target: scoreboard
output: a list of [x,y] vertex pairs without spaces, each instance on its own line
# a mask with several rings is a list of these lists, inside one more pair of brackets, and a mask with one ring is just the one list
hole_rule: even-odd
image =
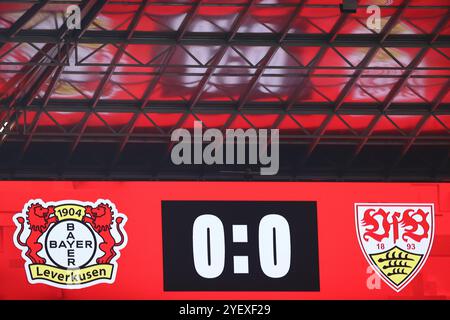
[[162,205],[163,215],[164,267],[164,283],[166,291],[319,291],[318,247],[316,206],[314,202],[300,202],[232,201],[164,201]]
[[78,182],[0,181],[0,299],[211,299],[413,299],[450,298],[450,185],[434,183],[281,183],[209,182]]

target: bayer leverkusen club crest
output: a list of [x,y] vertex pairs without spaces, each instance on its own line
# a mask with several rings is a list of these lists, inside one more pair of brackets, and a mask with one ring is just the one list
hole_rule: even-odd
[[120,255],[119,250],[126,245],[127,237],[123,227],[126,221],[126,216],[118,212],[114,204],[108,200],[99,200],[95,203],[70,200],[46,203],[41,200],[30,200],[24,207],[23,211],[13,216],[17,227],[14,237],[15,244],[22,252],[22,256],[25,260],[25,268],[29,283],[41,283],[65,289],[78,289],[101,283],[114,283],[117,271],[117,260]]
[[419,272],[425,263],[429,255],[434,237],[434,204],[388,204],[366,203],[355,203],[356,224],[358,237],[361,248],[368,262],[386,283],[392,288],[398,292],[404,288]]

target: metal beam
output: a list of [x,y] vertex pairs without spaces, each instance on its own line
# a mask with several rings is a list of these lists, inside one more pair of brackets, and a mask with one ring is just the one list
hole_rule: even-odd
[[[403,146],[412,138],[408,136],[387,134],[374,136],[365,134],[356,135],[350,134],[323,134],[322,137],[321,145],[335,145],[333,146],[347,145],[354,146],[359,145],[360,141],[369,138],[373,138],[366,144],[371,145],[390,146],[388,145]],[[171,136],[170,132],[160,133],[135,133],[130,136],[129,142],[147,144],[169,144]],[[106,143],[119,143],[127,133],[122,133],[112,132],[110,133],[86,133],[79,139],[83,142],[103,144]],[[49,132],[35,132],[33,142],[72,142],[74,137],[79,133],[67,131],[56,134]],[[285,133],[280,136],[280,143],[291,145],[301,144],[308,145],[319,136],[317,133],[311,134],[305,134]],[[430,146],[436,145],[441,146],[448,146],[450,139],[450,135],[437,135],[427,136],[421,136],[416,139],[415,144]],[[16,132],[10,132],[8,135],[11,142],[23,142],[27,140],[27,136]]]
[[[309,86],[309,76],[314,72],[314,68],[319,65],[325,54],[328,50],[328,47],[321,47],[320,49],[314,58],[310,63],[310,68],[302,81],[299,86],[299,90],[293,94],[290,98],[286,107],[286,110],[291,110],[298,99]],[[339,18],[331,30],[330,33],[329,43],[335,43],[339,31],[346,21],[349,14],[343,13]],[[312,142],[306,154],[300,161],[300,166],[304,166],[314,149],[320,140],[316,138],[316,140]],[[285,119],[286,115],[281,115],[273,126],[278,127],[282,122]],[[333,115],[329,115],[326,120],[322,124],[320,130],[323,130],[331,119],[332,119]]]
[[[178,44],[212,46],[222,45],[226,44],[231,33],[207,32],[209,33],[193,32],[186,33],[183,38],[178,40],[178,32],[149,32],[137,31],[128,41],[126,31],[108,31],[86,30],[81,38],[77,39],[75,35],[67,35],[66,42],[73,43],[120,44],[126,41],[131,44],[144,44],[169,45]],[[330,38],[329,34],[301,34],[297,33],[287,34],[280,44],[280,33],[238,33],[233,37],[232,45],[265,46],[277,46],[282,45],[291,46],[326,46],[369,47],[380,46],[380,37],[376,34],[336,34],[333,44],[329,43]],[[382,43],[387,47],[450,47],[450,35],[438,35],[434,41],[434,45],[430,45],[435,35],[401,34],[389,34]],[[58,43],[58,32],[50,30],[21,30],[14,38],[8,37],[5,31],[0,32],[0,42]]]
[[[229,47],[228,45],[223,45],[215,55],[202,78],[191,99],[190,104],[190,108],[191,110],[195,107],[199,100],[203,92],[203,91],[217,67],[227,51]],[[239,16],[233,24],[231,30],[230,35],[227,41],[229,43],[233,40],[237,33],[242,23],[248,15],[255,4],[257,0],[250,0],[247,6]]]
[[[29,104],[34,97],[35,94],[46,80],[54,71],[57,66],[52,66],[48,68],[44,65],[39,63],[54,54],[54,57],[59,60],[68,58],[69,50],[65,51],[62,55],[59,49],[66,46],[59,44],[68,31],[65,24],[57,31],[58,35],[58,41],[55,45],[47,44],[31,59],[37,62],[36,66],[31,66],[33,67],[26,66],[24,76],[26,83],[31,83],[33,86],[25,90],[22,84],[18,89],[18,93],[11,98],[10,107],[12,108],[20,96],[27,95],[29,96],[25,104]],[[89,6],[95,2],[88,0],[85,0],[80,4],[83,14]],[[88,23],[83,19],[85,30],[91,22],[88,12],[86,19],[89,19]],[[94,6],[96,10],[101,8],[100,4],[106,1],[98,1]],[[79,36],[81,36],[84,29],[79,31]],[[33,81],[37,76],[39,77],[33,84]],[[55,48],[57,52],[52,52]],[[28,76],[29,72],[33,75]]]
[[[389,93],[385,100],[382,110],[384,111],[388,109],[392,103],[394,99],[407,83],[409,79],[414,72],[415,68],[417,68],[423,60],[428,52],[430,48],[422,48],[413,60],[408,66],[406,71],[404,72],[404,76],[396,83],[394,87]],[[434,29],[432,33],[432,38],[431,43],[436,40],[439,34],[445,27],[448,20],[449,14],[448,10],[447,13],[438,23]]]
[[[17,163],[20,163],[22,159],[29,147],[32,141],[34,133],[35,133],[38,127],[38,121],[43,111],[46,107],[49,101],[51,95],[57,83],[64,67],[60,66],[56,70],[54,75],[51,80],[46,92],[44,96],[42,107],[36,114],[36,121],[31,125],[31,129],[27,139],[23,146],[20,154],[19,155]],[[27,106],[33,102],[31,98]]]
[[182,173],[175,171],[167,170],[156,175],[149,173],[146,167],[124,168],[119,168],[106,174],[102,173],[101,167],[72,167],[58,173],[44,166],[36,167],[31,166],[14,171],[0,169],[0,179],[7,180],[65,180],[69,181],[86,180],[127,181],[189,181],[201,179],[203,181],[282,181],[290,182],[295,181],[305,182],[303,181],[358,182],[378,182],[382,181],[395,182],[446,182],[450,181],[450,173],[447,171],[440,172],[435,175],[427,174],[423,167],[412,168],[408,170],[399,171],[394,173],[390,176],[385,176],[383,171],[378,168],[365,168],[344,174],[342,174],[333,168],[321,167],[323,168],[313,168],[295,177],[291,174],[289,169],[283,168],[281,173],[275,176],[260,176],[256,174],[249,175],[243,172],[221,172],[218,170],[212,170],[201,176],[196,172],[190,172]]
[[[324,56],[327,51],[327,47],[321,47],[315,57],[313,58],[308,66],[308,72],[304,75],[304,79],[299,83],[298,88],[290,98],[285,108],[286,110],[290,110],[296,104],[298,99],[303,93],[309,85],[309,77],[313,74],[314,70],[320,63]],[[345,22],[347,18],[347,14],[342,14],[337,21],[333,27],[331,31],[330,41],[332,42],[335,41],[339,30]],[[282,122],[284,120],[284,116],[280,116],[274,125],[274,127],[278,127]]]
[[[267,52],[265,56],[260,62],[257,69],[248,86],[242,97],[238,100],[237,111],[241,111],[246,104],[249,98],[255,87],[258,83],[270,62],[272,60],[279,48],[278,46],[271,46]],[[295,10],[290,17],[283,29],[278,35],[277,43],[280,44],[285,40],[297,17],[301,12],[306,4],[307,0],[302,0],[297,6]],[[231,125],[238,115],[238,112],[229,118],[223,127],[226,128]],[[336,27],[337,23],[334,27]]]
[[[336,111],[341,107],[345,99],[359,80],[364,70],[371,62],[378,52],[378,47],[372,47],[358,66],[362,68],[356,71],[356,76],[351,79],[346,85],[336,101]],[[379,35],[379,44],[383,45],[392,30],[400,20],[401,17],[412,0],[404,0],[383,28]],[[306,163],[308,159],[320,142],[320,136],[309,146],[304,163]],[[333,118],[332,114],[326,119],[324,121],[318,131],[321,136]],[[418,65],[424,56],[427,49],[423,48],[418,56],[411,65],[413,67]],[[403,85],[410,78],[408,76],[399,80],[398,83],[402,82]],[[384,112],[389,106],[388,105],[383,107]],[[392,102],[393,98],[388,101]],[[412,74],[413,70],[409,73]],[[338,30],[340,30],[339,26]],[[421,56],[422,52],[423,56]]]
[[179,28],[179,30],[176,37],[176,41],[178,42],[183,39],[188,30],[188,28],[194,19],[204,0],[197,0],[193,5],[191,9],[183,20]]
[[450,81],[449,79],[437,95],[433,102],[430,114],[424,115],[417,125],[413,132],[411,133],[412,137],[405,145],[402,149],[398,158],[394,161],[392,167],[391,165],[391,170],[395,169],[401,162],[413,145],[415,141],[419,138],[419,136],[428,120],[432,117],[441,104],[443,99],[447,95],[450,90]]
[[[420,64],[428,50],[426,49],[422,49],[416,58],[410,64],[409,69],[405,71],[406,77],[405,77],[398,81],[396,87],[392,89],[385,101],[381,109],[386,113],[393,105],[393,100],[395,96],[403,87],[412,74],[412,70]],[[450,10],[447,10],[446,14],[438,23],[435,27],[430,37],[430,45],[436,44],[438,38],[441,31],[447,24],[448,19],[450,15]],[[355,150],[352,156],[348,161],[345,168],[348,170],[353,162],[360,153],[368,141],[368,138],[362,140]],[[412,138],[404,147],[399,158],[394,163],[393,169],[400,162],[413,145],[414,142]],[[446,93],[440,91],[435,102],[430,108],[433,112],[437,110],[443,99]],[[383,116],[380,114],[373,119],[373,120],[369,125],[365,133],[371,135],[378,121]],[[416,130],[418,135],[421,129],[431,115],[423,117]],[[447,90],[444,87],[443,91]]]
[[[6,107],[7,115],[3,120],[9,124],[9,128],[10,130],[16,125],[15,120],[19,119],[19,114],[16,108],[16,103],[33,88],[34,81],[39,81],[38,77],[40,76],[42,67],[43,66],[38,65],[34,66],[24,66],[24,75],[20,78],[16,79],[16,77],[10,80],[11,85],[7,84],[7,87],[14,87],[15,85],[15,90],[7,100]],[[41,61],[46,59],[53,48],[53,45],[49,44],[45,44],[43,48],[38,51],[30,60]],[[2,135],[0,139],[0,146],[2,146],[6,140],[7,135]]]
[[404,77],[400,78],[391,90],[385,99],[385,102],[383,103],[382,110],[385,111],[390,107],[393,102],[395,98],[405,86],[413,73],[416,66],[417,66],[422,62],[428,51],[428,48],[422,48],[420,51],[410,64],[408,69],[404,72]]
[[[94,111],[107,84],[111,78],[118,63],[121,59],[128,46],[128,42],[124,42],[121,47],[117,49],[117,51],[114,56],[111,64],[108,68],[105,74],[97,87],[92,99],[91,112],[85,114],[85,115],[81,121],[81,126],[80,131],[75,139],[72,144],[70,148],[69,154],[66,160],[68,162],[78,146],[85,131],[87,127],[88,121],[93,111]],[[127,29],[127,33],[126,40],[129,40],[133,35],[146,7],[148,0],[143,0],[129,25]],[[98,10],[97,13],[91,15],[93,20],[99,12]],[[81,32],[80,36],[83,34]]]
[[[153,101],[149,102],[143,98],[139,100],[99,100],[96,106],[97,112],[128,113],[139,113],[143,112],[166,113],[182,113],[190,109],[190,103],[183,101]],[[288,113],[319,114],[327,114],[334,113],[336,105],[332,102],[302,103],[297,103],[288,110],[284,109],[285,103],[267,102],[258,102],[256,103],[248,103],[240,110],[244,114],[281,114]],[[90,100],[66,99],[50,99],[46,105],[46,110],[57,112],[88,112],[92,110]],[[406,115],[413,114],[426,114],[434,107],[434,103],[427,103],[393,103],[389,109],[384,113],[389,114],[401,114]],[[236,112],[238,105],[236,102],[200,102],[194,110],[199,113],[214,114],[227,113],[231,114]],[[381,114],[382,103],[344,103],[337,112],[341,114]],[[15,106],[19,111],[24,109],[36,111],[43,109],[45,99],[36,99],[28,106],[18,104]],[[437,114],[450,114],[450,103],[443,103],[436,111]],[[0,102],[0,111],[4,111],[8,110],[8,100],[4,100]]]
[[[30,85],[25,88],[22,86],[19,87],[20,91],[12,97],[8,106],[8,112],[15,111],[9,118],[14,118],[18,119],[20,110],[16,107],[18,103],[23,107],[28,107],[34,99],[38,91],[52,74],[58,78],[61,74],[63,65],[49,66],[38,64],[29,71],[33,74],[25,79]],[[76,39],[82,36],[97,14],[103,7],[107,1],[99,1],[83,0],[80,4],[81,13],[85,16],[82,20],[82,26],[81,30],[76,30]],[[71,53],[76,46],[73,44],[58,43],[52,44],[45,44],[43,52],[40,51],[36,56],[42,55],[41,59],[45,59],[50,54],[58,61],[63,61],[67,62]],[[19,156],[19,160],[22,158],[31,143],[33,135],[36,131],[38,120],[43,111],[39,111],[32,123],[30,135],[24,145]],[[69,31],[65,23],[59,30],[56,30],[59,41],[62,41]],[[44,108],[49,99],[49,95],[53,89],[58,79],[51,81],[49,89],[46,94],[45,99]],[[18,102],[20,95],[24,96],[24,101]],[[1,145],[5,140],[4,135],[0,143]],[[61,51],[61,47],[66,49]]]
[[41,0],[40,2],[36,3],[29,9],[17,20],[15,22],[6,32],[9,38],[12,39],[16,36],[18,32],[22,30],[22,29],[40,10],[50,2],[50,0]]
[[[139,110],[141,111],[145,109],[149,102],[149,98],[151,94],[156,87],[161,77],[164,73],[168,67],[169,63],[176,51],[176,46],[174,45],[169,48],[167,53],[164,58],[163,64],[160,68],[159,73],[160,74],[155,76],[149,84],[144,93],[142,101],[139,106]],[[112,160],[110,164],[110,168],[112,168],[116,165],[120,158],[121,153],[125,148],[129,140],[137,122],[139,119],[140,115],[136,114],[131,120],[128,126],[128,129],[118,148],[118,149]],[[184,19],[180,28],[177,33],[176,38],[178,43],[182,41],[187,31],[187,29],[192,20],[195,16],[199,9],[202,1],[199,1],[197,5],[193,6],[190,11]]]
[[[38,125],[39,119],[45,109],[64,69],[64,62],[63,65],[49,68],[44,71],[44,73],[36,83],[28,96],[27,100],[24,103],[27,108],[32,102],[37,92],[53,73],[53,76],[45,94],[41,110],[36,115],[35,121],[33,121],[29,135],[19,155],[17,163],[21,161],[33,140],[33,136],[37,129]],[[106,1],[102,1],[92,2],[88,0],[84,0],[80,5],[81,13],[85,17],[82,21],[82,28],[76,32],[77,38],[81,37],[106,3]],[[70,58],[70,56],[75,48],[75,44],[62,44],[67,49],[61,53],[58,49],[56,56],[58,56],[58,61],[65,61],[66,64]],[[60,29],[58,33],[60,39],[62,39],[68,34],[69,30],[65,24]],[[56,47],[60,48],[58,44]]]

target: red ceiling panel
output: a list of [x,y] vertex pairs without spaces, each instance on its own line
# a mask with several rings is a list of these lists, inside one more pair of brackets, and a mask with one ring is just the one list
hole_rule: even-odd
[[137,119],[134,124],[134,127],[132,131],[133,134],[143,134],[156,133],[160,133],[160,132],[157,127],[148,115],[141,114],[139,115],[138,115]]
[[178,6],[170,6],[150,5],[145,8],[145,12],[142,19],[140,19],[136,29],[138,31],[173,31],[178,30],[181,24],[187,13],[191,7],[182,5]]
[[288,47],[284,47],[284,49],[294,56],[296,60],[300,62],[303,66],[305,66],[309,65],[314,58],[315,58],[318,53],[320,49],[320,47],[300,47],[290,46]]
[[292,15],[294,9],[291,7],[273,7],[269,8],[259,7],[255,7],[250,9],[250,14],[245,17],[244,21],[240,24],[239,32],[244,33],[273,33],[280,32],[285,26],[287,22],[286,17]]
[[147,115],[155,124],[156,125],[166,131],[173,128],[179,121],[182,117],[182,114],[178,113],[148,113]]
[[248,114],[250,115],[246,115],[246,119],[250,122],[252,123],[255,128],[272,128],[275,122],[278,118],[278,115],[254,115]]
[[307,114],[303,115],[292,115],[293,118],[305,129],[309,132],[312,133],[316,132],[317,130],[322,124],[327,117],[327,115],[320,114],[314,115],[310,114]]
[[436,117],[442,125],[444,125],[447,129],[447,133],[450,134],[450,115],[437,115]]
[[393,136],[398,135],[402,135],[402,132],[390,118],[386,116],[382,116],[374,127],[373,134],[375,136],[391,135]]
[[[377,33],[379,30],[371,30],[367,28],[366,22],[371,13],[366,12],[366,8],[359,7],[356,14],[352,14],[345,22],[343,26],[339,31],[339,33],[344,34],[368,34]],[[383,28],[396,11],[396,9],[392,8],[385,8],[380,12],[381,20],[381,27]]]
[[401,131],[408,134],[410,133],[417,128],[417,126],[421,120],[422,120],[423,116],[403,115],[390,115],[389,117]]
[[289,33],[296,33],[317,34],[326,33],[330,32],[334,25],[337,21],[339,17],[340,13],[338,7],[330,8],[321,8],[321,10],[305,7],[295,19]]
[[210,6],[212,7],[201,7],[198,12],[194,19],[188,28],[189,32],[229,32],[234,22],[237,18],[242,9],[241,7],[233,6],[229,6],[225,7],[221,6],[215,6],[217,7]]
[[237,115],[239,116],[236,116],[229,126],[230,129],[248,129],[253,128],[252,124],[244,117],[241,115]]
[[333,116],[326,128],[325,134],[335,135],[336,134],[344,134],[349,135],[354,134],[354,133],[351,127],[346,123],[344,119],[339,116]]
[[[69,132],[73,130],[79,124],[83,117],[84,117],[85,113],[81,112],[48,112],[47,120],[43,120],[46,122],[43,124],[39,124],[36,129],[38,133],[41,130],[46,133],[47,127],[58,127],[62,128],[66,131]],[[50,121],[49,120],[49,118],[53,119]],[[41,119],[38,120],[41,121]]]
[[209,128],[222,128],[226,123],[230,116],[229,114],[206,114],[196,113],[197,118],[203,123],[203,125]]
[[[302,135],[302,139],[290,139],[289,142],[310,143],[312,149],[329,135],[343,143],[354,143],[357,151],[373,140],[410,147],[408,143],[445,145],[449,140],[428,138],[437,135],[448,135],[450,94],[449,75],[450,65],[448,1],[428,0],[413,0],[403,9],[404,0],[394,0],[381,8],[383,31],[368,30],[366,7],[374,1],[360,0],[357,13],[342,17],[338,0],[310,0],[303,3],[297,0],[259,0],[249,7],[249,0],[149,1],[144,8],[141,0],[109,1],[104,7],[99,4],[91,8],[94,18],[80,34],[72,32],[62,45],[60,36],[66,34],[60,30],[66,4],[53,1],[34,12],[32,8],[36,2],[26,0],[22,3],[4,2],[0,5],[0,33],[6,37],[0,45],[0,119],[17,132],[6,135],[5,141],[38,137],[62,139],[61,132],[73,143],[73,151],[84,134],[109,136],[105,141],[117,141],[121,146],[144,134],[161,136],[161,130],[167,133],[178,125],[191,129],[194,120],[199,119],[208,127],[263,128],[279,127],[282,135]],[[26,13],[33,17],[23,25],[18,18]],[[319,137],[311,137],[306,133],[316,133]]]
[[1,5],[0,8],[0,28],[8,28],[22,16],[32,5],[33,4],[25,3],[11,3],[6,6],[7,5]]
[[347,115],[343,114],[345,115],[341,115],[342,120],[346,123],[351,127],[353,131],[357,132],[359,134],[363,134],[365,130],[366,131],[370,124],[373,120],[375,116],[373,115],[363,115],[365,116],[357,115]]
[[292,116],[288,116],[283,119],[278,127],[278,130],[279,128],[281,134],[298,134],[296,135],[302,134],[306,134],[305,130],[304,130],[298,122]]
[[122,30],[122,31],[127,29],[138,7],[137,5],[124,5],[110,4],[106,4],[104,8],[94,21],[88,28],[90,30]]
[[446,135],[450,135],[450,129],[446,128],[444,124],[434,116],[430,116],[432,117],[429,117],[422,129],[420,133],[421,136]]
[[329,101],[335,101],[338,96],[341,92],[348,80],[348,78],[339,78],[335,77],[331,78],[323,77],[318,78],[312,78],[311,81],[313,87],[324,97]]
[[364,81],[359,80],[357,84],[354,87],[349,93],[344,100],[346,102],[356,102],[373,103],[377,101],[376,97],[373,96],[368,89],[368,88],[363,85]]

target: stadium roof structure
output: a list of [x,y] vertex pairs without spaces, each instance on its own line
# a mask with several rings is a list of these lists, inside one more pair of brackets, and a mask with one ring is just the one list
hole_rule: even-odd
[[[340,0],[202,0],[20,1],[2,1],[0,5],[0,178],[5,179],[126,179],[283,180],[450,181],[450,5],[448,0],[360,0],[356,14],[340,13]],[[192,128],[194,120],[200,120],[209,128],[278,128],[280,132],[281,167],[278,176],[261,176],[253,166],[174,166],[170,161],[170,132],[177,127]],[[82,11],[81,30],[68,30],[64,15],[68,6],[77,4]],[[381,6],[381,30],[369,30],[366,25],[368,6],[373,4]]]

